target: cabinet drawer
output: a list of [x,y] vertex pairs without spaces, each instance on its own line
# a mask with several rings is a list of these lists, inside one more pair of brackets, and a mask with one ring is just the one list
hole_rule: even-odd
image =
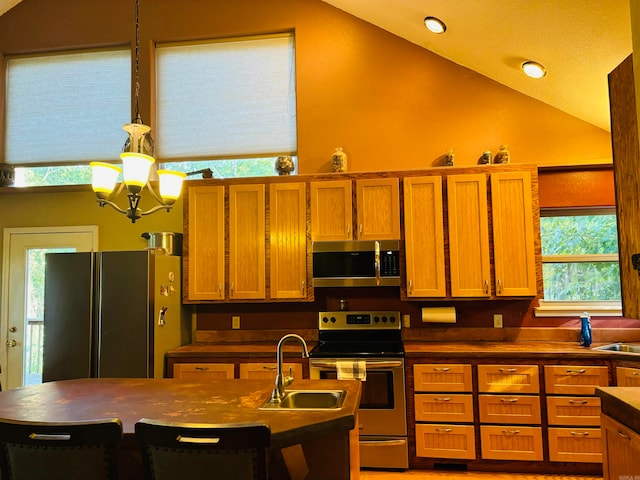
[[195,364],[181,363],[176,363],[174,366],[174,378],[185,379],[209,380],[224,379],[234,379],[234,364],[220,363],[199,363]]
[[479,395],[479,409],[480,421],[484,423],[528,424],[540,424],[541,420],[540,399],[538,396],[487,395]]
[[547,394],[586,395],[593,395],[595,391],[595,386],[608,386],[608,367],[604,366],[595,366],[545,365],[545,386]]
[[548,396],[547,401],[548,425],[600,426],[600,398],[596,397],[556,397]]
[[487,426],[480,426],[481,438],[482,459],[512,460],[522,460],[539,461],[543,460],[542,435],[541,427]]
[[620,367],[616,367],[616,374],[617,386],[631,387],[635,387],[640,386],[640,368]]
[[538,393],[540,389],[538,366],[534,365],[478,365],[478,387],[480,392],[517,393]]
[[599,428],[549,428],[548,434],[549,442],[549,457],[550,461],[563,462],[602,462],[601,436],[601,432]]
[[427,424],[416,424],[416,456],[421,457],[464,459],[476,459],[475,446],[475,440],[474,427],[469,425]]
[[[241,363],[239,366],[239,378],[242,379],[265,380],[274,380],[277,373],[277,363]],[[302,379],[303,377],[301,363],[283,363],[283,370],[288,376],[291,367],[291,373],[294,379]]]
[[472,395],[468,394],[417,394],[414,396],[415,402],[415,421],[448,422],[467,422],[472,423],[474,420]]
[[428,392],[472,392],[472,379],[471,366],[462,364],[416,364],[413,369],[414,371],[414,389],[417,393],[421,391]]

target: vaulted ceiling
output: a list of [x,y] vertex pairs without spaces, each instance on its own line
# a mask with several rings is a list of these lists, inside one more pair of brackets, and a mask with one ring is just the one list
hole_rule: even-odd
[[[435,53],[447,59],[603,129],[610,130],[607,75],[632,52],[632,44],[629,0],[454,0],[322,0],[327,3]],[[523,75],[519,66],[526,60],[534,60],[544,65],[548,73],[543,79],[533,80]],[[436,16],[447,24],[446,33],[439,35],[431,34],[424,26],[423,20],[427,16]],[[0,0],[0,15],[16,5],[22,0]]]

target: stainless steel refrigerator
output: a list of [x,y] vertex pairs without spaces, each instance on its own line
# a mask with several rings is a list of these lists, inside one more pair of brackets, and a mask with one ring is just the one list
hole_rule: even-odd
[[190,318],[182,313],[180,270],[182,257],[156,254],[151,250],[46,254],[45,267],[45,287],[43,381],[93,377],[152,378],[164,377],[166,351],[190,342]]

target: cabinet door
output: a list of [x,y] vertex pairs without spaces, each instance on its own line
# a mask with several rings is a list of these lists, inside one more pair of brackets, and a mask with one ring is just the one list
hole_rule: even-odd
[[635,479],[637,477],[639,470],[638,458],[640,458],[640,434],[611,418],[606,415],[602,415],[602,433],[604,440],[602,444],[604,448],[603,457],[603,471],[605,480]]
[[225,253],[224,242],[225,237],[224,224],[224,186],[202,186],[200,187],[190,187],[188,191],[188,253],[184,259],[185,270],[184,276],[187,281],[184,290],[186,301],[211,300],[224,300],[224,277],[225,273],[224,258]]
[[503,172],[491,174],[491,187],[495,281],[496,296],[535,296],[537,291],[536,284],[536,264],[535,259],[531,178],[530,172]]
[[234,379],[234,364],[220,363],[200,363],[196,364],[180,363],[176,363],[174,366],[174,378],[196,380],[209,380],[230,379]]
[[617,386],[622,387],[640,387],[640,368],[622,367],[616,367],[616,372]]
[[386,178],[384,179],[365,179],[356,181],[357,217],[357,232],[356,239],[361,240],[377,240],[400,239],[399,179],[395,178]]
[[486,176],[482,174],[464,174],[447,176],[448,219],[449,231],[451,295],[455,297],[486,297],[490,295],[490,269],[488,223],[487,193]]
[[312,241],[330,241],[351,240],[353,220],[352,189],[350,180],[340,180],[338,181],[319,181],[310,183],[311,197],[312,237]]
[[540,389],[538,365],[478,365],[478,392],[497,393],[539,393]]
[[596,386],[608,386],[608,366],[598,366],[544,365],[545,377],[545,389],[547,394],[572,395],[594,395]]
[[444,250],[442,179],[439,175],[427,177],[405,177],[404,182],[404,220],[407,297],[444,297],[446,293]]
[[306,205],[306,189],[304,183],[273,183],[270,187],[269,209],[270,219],[270,297],[279,299],[290,298],[305,298],[307,294],[307,228]]
[[230,185],[229,191],[229,299],[265,299],[265,187],[262,183],[254,185]]
[[[240,363],[239,368],[239,379],[265,380],[274,380],[277,373],[277,363]],[[283,363],[283,371],[288,376],[290,371],[292,376],[295,380],[303,380],[303,371],[301,363]]]

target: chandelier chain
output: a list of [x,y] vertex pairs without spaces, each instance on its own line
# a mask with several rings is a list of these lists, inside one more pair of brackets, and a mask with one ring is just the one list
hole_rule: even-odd
[[142,123],[139,112],[139,44],[139,0],[135,0],[135,115],[134,122],[138,123]]

